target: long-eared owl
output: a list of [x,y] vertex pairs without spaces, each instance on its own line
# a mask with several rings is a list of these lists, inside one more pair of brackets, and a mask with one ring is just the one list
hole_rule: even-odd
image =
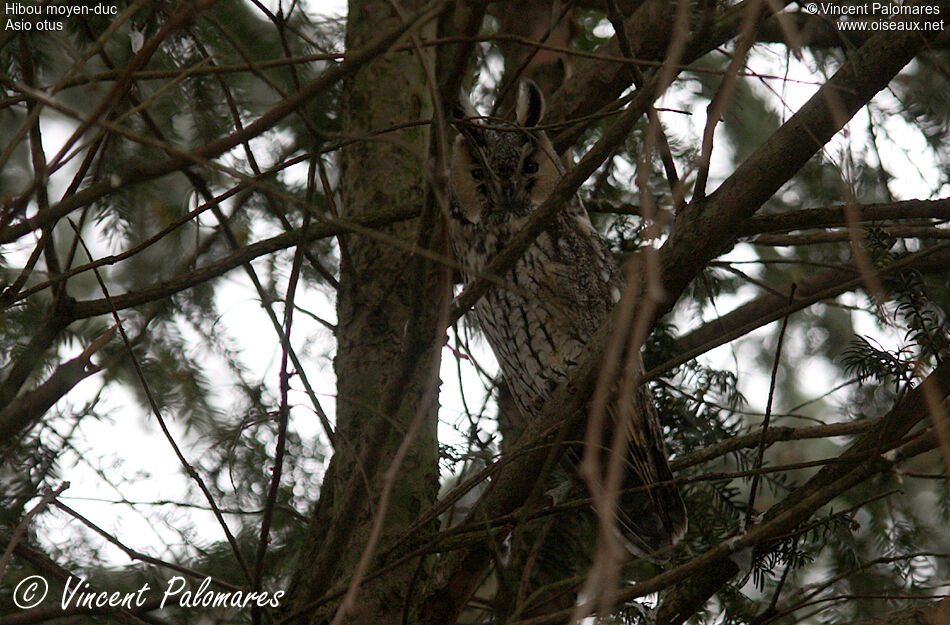
[[[578,199],[566,204],[520,259],[474,306],[478,322],[499,362],[515,404],[528,419],[537,415],[555,387],[569,377],[590,338],[606,320],[623,288],[621,272]],[[474,279],[519,230],[556,185],[564,170],[546,134],[536,128],[545,108],[542,95],[534,84],[526,80],[519,89],[516,124],[480,121],[469,104],[467,117],[457,123],[460,133],[454,145],[451,170],[452,199],[449,220],[450,239],[467,283]],[[666,560],[672,547],[686,529],[685,508],[668,466],[660,427],[651,398],[643,389],[630,410],[608,409],[614,415],[624,413],[630,429],[629,466],[625,476],[619,508],[619,523],[626,546],[634,554],[659,561]]]

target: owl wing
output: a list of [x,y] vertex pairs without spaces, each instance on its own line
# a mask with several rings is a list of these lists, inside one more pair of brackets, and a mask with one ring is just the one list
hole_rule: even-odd
[[[618,522],[627,547],[633,553],[656,562],[668,561],[673,545],[685,534],[687,523],[685,507],[669,467],[658,417],[648,389],[641,387],[634,395],[633,401],[621,407],[614,402],[607,407],[611,424],[623,423],[628,429],[628,463],[618,507]],[[580,335],[588,337],[594,334],[606,318],[619,297],[622,281],[607,248],[593,230],[585,214],[565,216],[566,228],[559,233],[556,259],[543,273],[543,288],[560,310],[569,311],[569,321]]]
[[618,521],[622,535],[628,549],[635,554],[658,563],[667,561],[675,544],[687,531],[687,518],[684,504],[669,467],[659,422],[652,399],[646,389],[642,387],[635,393],[633,404],[620,411],[614,403],[607,409],[613,423],[625,423],[629,430],[628,461],[618,505]]

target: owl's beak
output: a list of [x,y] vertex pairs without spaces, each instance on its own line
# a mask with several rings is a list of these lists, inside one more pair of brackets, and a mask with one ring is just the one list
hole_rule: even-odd
[[509,182],[502,182],[500,186],[500,195],[501,205],[506,210],[514,210],[518,208],[517,202],[518,192],[514,185]]

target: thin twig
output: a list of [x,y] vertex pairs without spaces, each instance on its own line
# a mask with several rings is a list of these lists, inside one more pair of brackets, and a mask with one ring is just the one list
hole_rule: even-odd
[[[766,446],[766,438],[770,422],[779,365],[781,361],[782,349],[790,315],[787,315],[783,318],[779,333],[771,375],[767,402],[761,430],[761,437],[754,466],[756,470],[762,468]],[[751,526],[759,480],[759,476],[757,472],[753,477],[746,512],[744,528]],[[789,303],[793,302],[796,287],[793,283],[788,296]]]
[[31,522],[40,512],[48,507],[64,491],[70,486],[70,482],[66,481],[59,485],[56,489],[48,489],[43,494],[41,498],[19,521],[11,534],[6,548],[0,558],[0,579],[2,579],[6,570],[10,557],[18,544],[25,536]]
[[[133,347],[126,333],[121,319],[118,314],[117,310],[113,307],[111,312],[117,328],[131,360],[137,377],[141,385],[153,414],[166,439],[186,473],[196,484],[208,501],[214,515],[222,529],[231,547],[236,560],[247,579],[251,579],[250,571],[235,538],[231,532],[211,492],[198,472],[185,457],[170,431],[166,423]],[[94,270],[94,274],[101,289],[107,301],[111,301],[108,289],[98,270]],[[80,237],[80,243],[88,259],[92,262],[93,256],[70,219],[69,223]]]

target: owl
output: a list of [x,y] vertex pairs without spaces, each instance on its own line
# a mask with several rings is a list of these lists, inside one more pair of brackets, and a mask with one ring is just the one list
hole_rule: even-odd
[[[520,259],[473,307],[477,320],[498,361],[514,401],[526,419],[537,416],[555,388],[570,377],[592,335],[602,326],[619,298],[624,284],[616,262],[577,198],[562,207]],[[467,284],[476,278],[519,230],[556,185],[565,170],[545,133],[536,128],[544,112],[544,98],[535,84],[525,80],[518,91],[516,124],[480,121],[470,104],[456,125],[460,131],[453,148],[450,177],[452,192],[448,221],[449,238]],[[639,486],[648,488],[621,494],[617,521],[625,544],[634,555],[663,562],[687,528],[685,508],[670,471],[653,402],[644,388],[626,410],[611,405],[609,412],[629,423],[629,466],[624,479],[624,490]]]

